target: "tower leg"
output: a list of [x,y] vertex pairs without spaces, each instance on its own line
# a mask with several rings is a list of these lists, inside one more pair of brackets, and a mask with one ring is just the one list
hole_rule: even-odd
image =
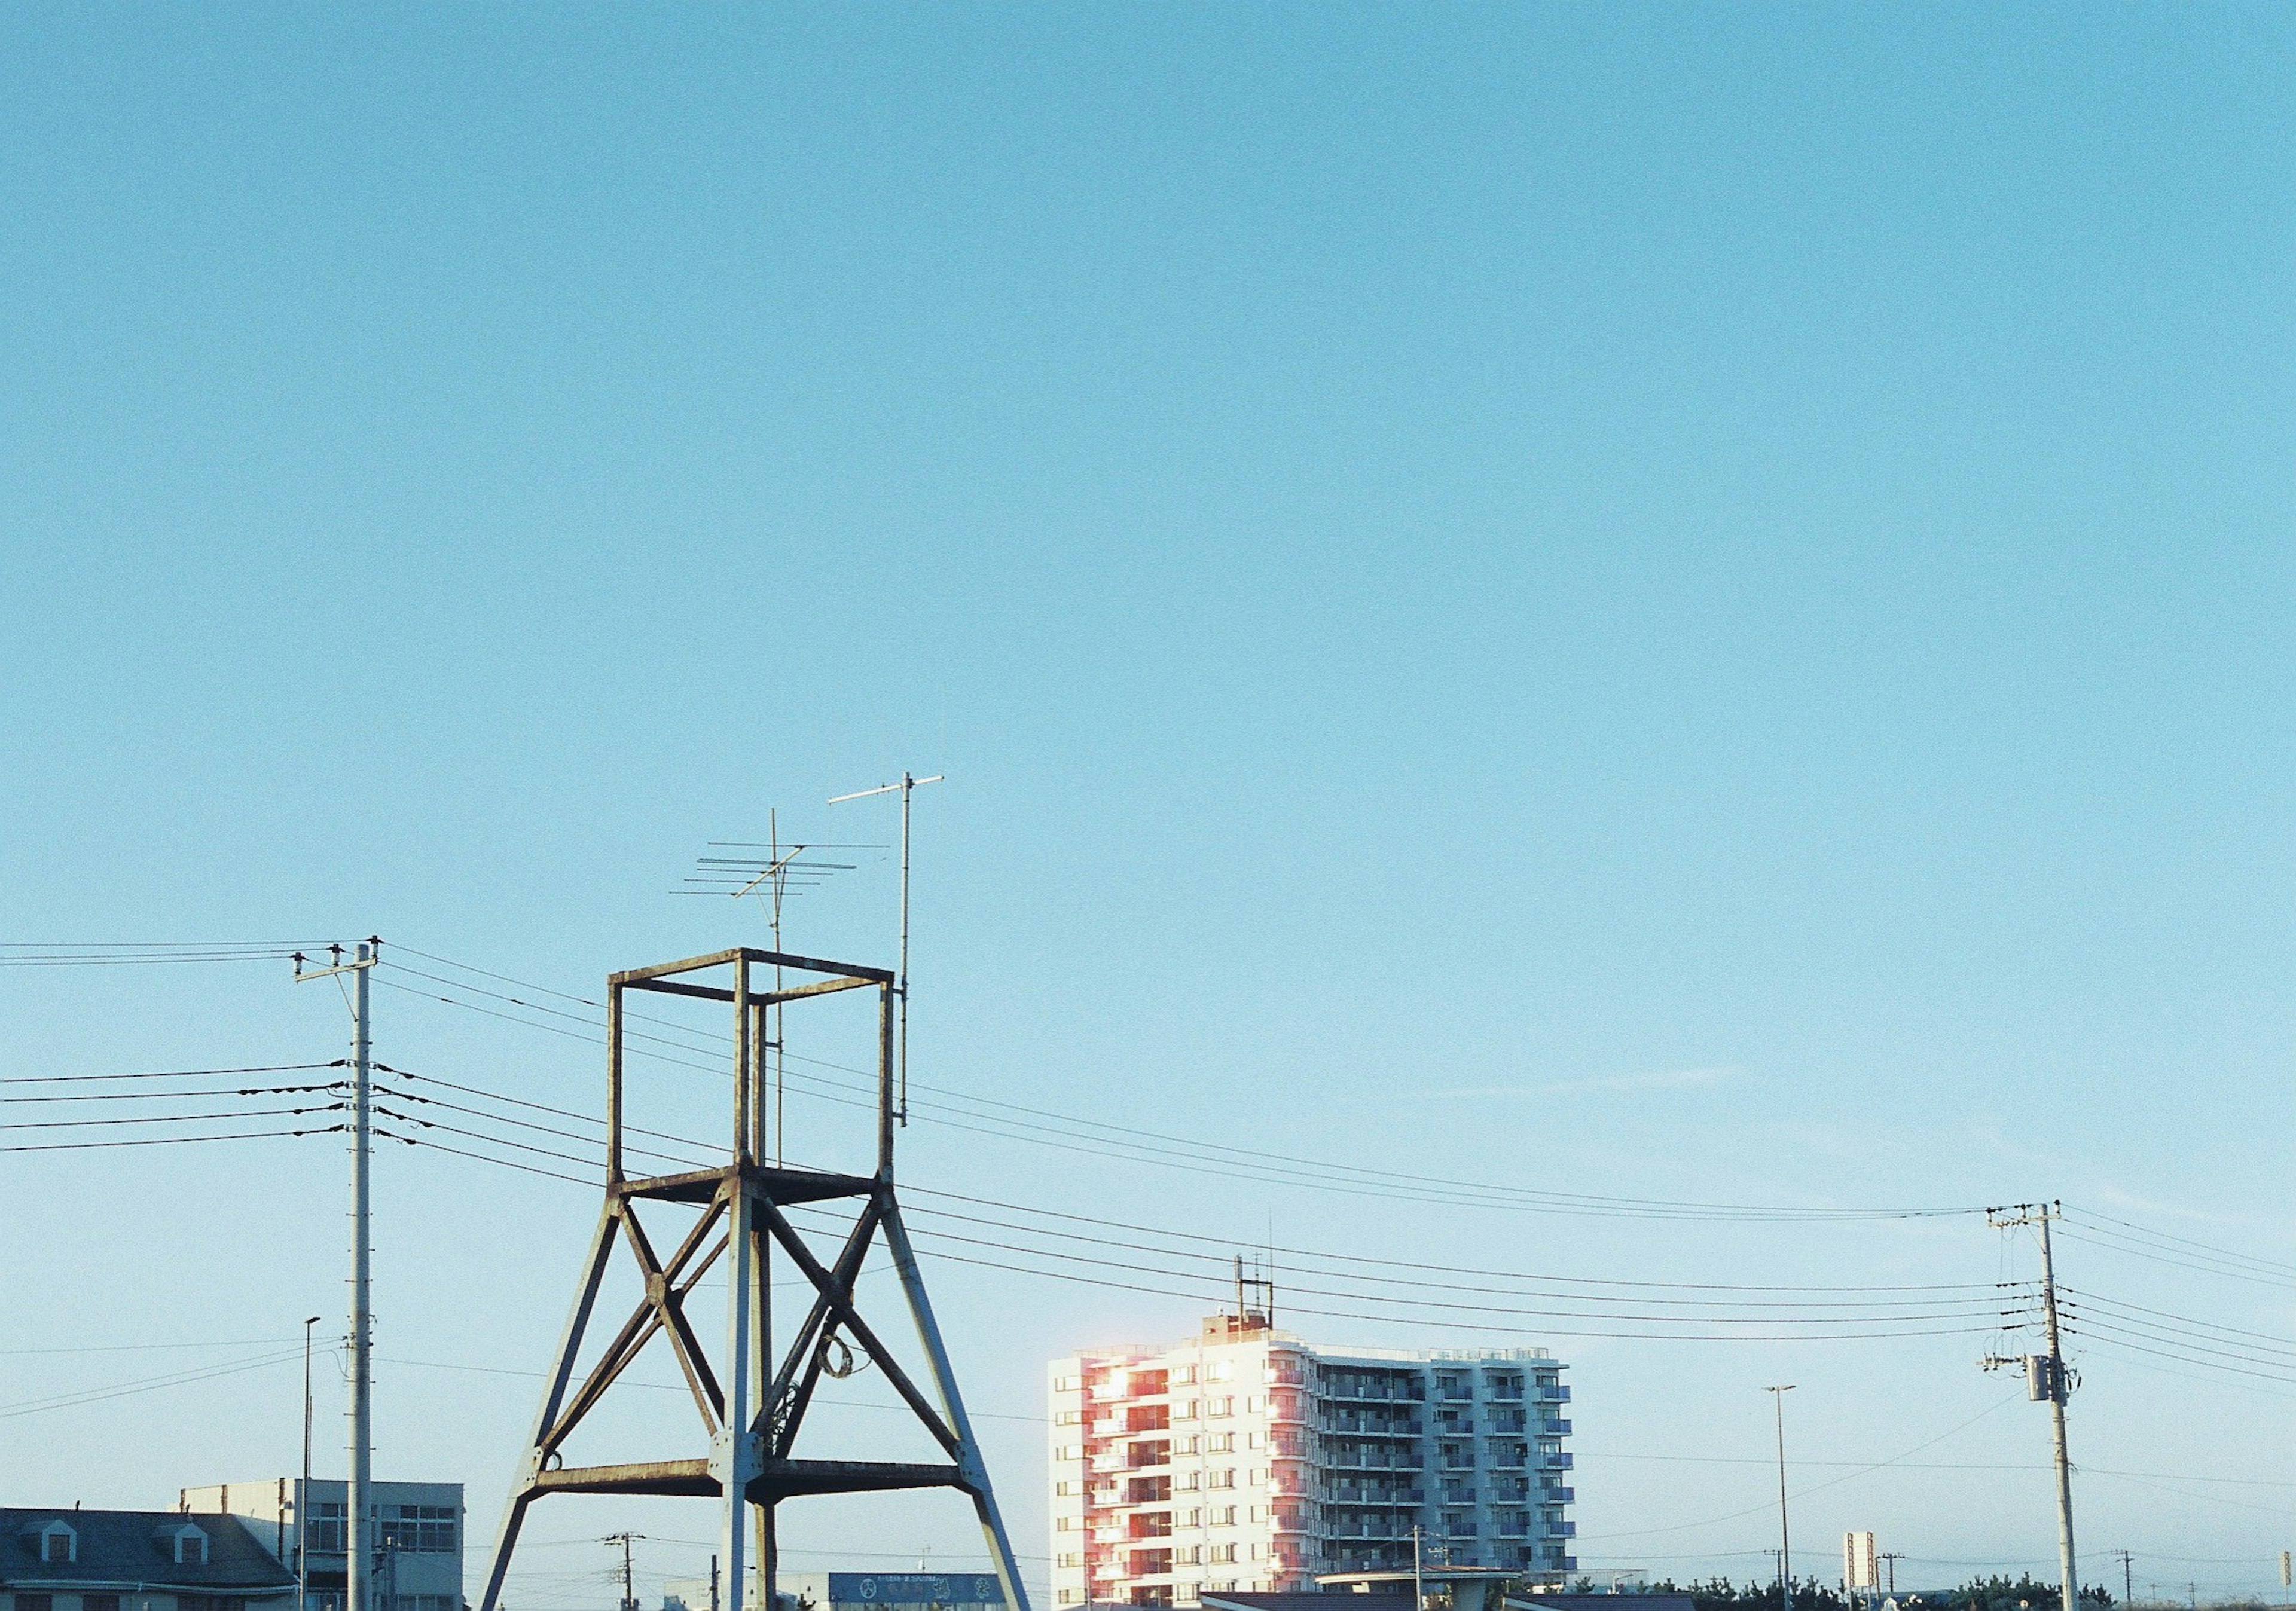
[[977,1440],[962,1402],[955,1374],[935,1321],[914,1254],[889,1182],[881,1186],[879,1198],[884,1234],[931,1366],[944,1415],[960,1443],[955,1456],[967,1492],[971,1494],[1009,1611],[1029,1611],[1026,1592]]
[[480,1611],[496,1611],[504,1578],[543,1460],[543,1444],[555,1423],[612,1248],[617,1216],[615,1202],[610,1197],[598,1222],[584,1264],[584,1273],[562,1336],[562,1340],[506,1508],[480,1606]]
[[758,1290],[766,1273],[760,1266],[756,1204],[744,1181],[729,1182],[734,1197],[728,1206],[728,1281],[726,1411],[713,1447],[709,1466],[721,1486],[721,1550],[727,1566],[726,1611],[749,1611],[751,1553],[748,1487],[760,1469],[759,1439],[753,1427],[758,1378],[753,1363],[760,1347],[763,1316]]

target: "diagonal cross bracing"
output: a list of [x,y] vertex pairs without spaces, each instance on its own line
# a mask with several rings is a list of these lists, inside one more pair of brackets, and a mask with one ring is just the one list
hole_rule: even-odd
[[[750,1608],[745,1558],[755,1558],[764,1590],[771,1594],[777,1558],[776,1508],[785,1501],[818,1494],[952,1487],[971,1498],[1011,1611],[1029,1611],[1026,1591],[899,1214],[893,1185],[893,1004],[900,982],[890,971],[743,948],[611,976],[608,983],[608,1140],[605,1196],[562,1337],[514,1481],[480,1609],[500,1611],[501,1592],[528,1509],[548,1493],[687,1494],[718,1502],[729,1592],[720,1611],[771,1611],[774,1602]],[[622,1170],[621,992],[628,987],[731,1005],[734,1012],[733,1144],[725,1165],[658,1177],[627,1178]],[[865,1175],[765,1164],[762,1067],[769,1010],[857,988],[877,992],[877,1170]],[[795,1459],[792,1452],[840,1331],[878,1365],[947,1461]],[[708,1449],[618,1464],[566,1466],[563,1446],[657,1334],[667,1334],[700,1418]],[[931,1399],[894,1356],[860,1308],[856,1283],[882,1237],[931,1370]],[[570,1394],[603,1276],[621,1246],[645,1285],[643,1297]],[[730,1252],[726,1346],[714,1364],[687,1313],[687,1301],[704,1274]],[[770,1266],[777,1250],[814,1288],[814,1300],[774,1365]],[[857,1204],[832,1263],[824,1263],[783,1213],[788,1206],[842,1199]],[[686,1203],[701,1211],[669,1257],[660,1259],[636,1210],[639,1200]],[[752,969],[815,973],[817,982],[752,992]],[[731,988],[686,977],[731,971]]]

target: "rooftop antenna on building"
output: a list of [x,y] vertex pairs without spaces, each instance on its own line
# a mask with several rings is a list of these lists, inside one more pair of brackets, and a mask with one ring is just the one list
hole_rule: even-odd
[[[774,1611],[776,1602],[778,1505],[801,1496],[952,1486],[970,1497],[1009,1611],[1029,1611],[1029,1601],[894,1191],[896,973],[883,969],[742,947],[611,974],[607,982],[604,1198],[560,1345],[520,1461],[478,1611],[502,1611],[502,1593],[528,1509],[546,1494],[575,1492],[710,1497],[718,1503],[726,1587],[721,1611]],[[857,989],[875,994],[875,1169],[869,1174],[766,1163],[763,1049],[767,1012],[781,1004]],[[731,1157],[714,1166],[652,1176],[625,1173],[624,996],[628,990],[725,1004],[732,1009]],[[699,1414],[707,1452],[633,1463],[567,1464],[567,1442],[655,1337],[668,1337]],[[834,1346],[847,1339],[882,1371],[941,1455],[928,1461],[798,1458],[793,1449]],[[931,1400],[864,1317],[855,1283],[882,1236],[927,1364]],[[626,1242],[644,1280],[644,1296],[581,1379],[575,1378],[590,1319],[618,1242]],[[693,1293],[721,1256],[727,1262],[725,1345],[713,1362],[685,1312]],[[816,1293],[781,1351],[773,1336],[773,1254],[776,1247]],[[817,1252],[785,1212],[792,1206],[850,1202],[855,1214],[840,1244]],[[700,1212],[668,1256],[659,1256],[638,1215],[678,1203]],[[767,989],[768,970],[799,975],[806,982]]]

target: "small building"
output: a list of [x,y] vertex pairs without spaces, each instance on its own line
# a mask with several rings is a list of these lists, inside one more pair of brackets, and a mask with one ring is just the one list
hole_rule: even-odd
[[[372,1483],[370,1611],[463,1611],[463,1490],[459,1483]],[[298,1550],[308,1548],[309,1611],[342,1611],[346,1592],[348,1553],[348,1483],[339,1479],[313,1479],[306,1494],[300,1478],[283,1477],[184,1489],[178,1499],[184,1514],[236,1516],[271,1558],[294,1577]]]
[[295,1579],[238,1518],[228,1516],[190,1517],[180,1512],[71,1509],[0,1509],[0,1611],[292,1611]]

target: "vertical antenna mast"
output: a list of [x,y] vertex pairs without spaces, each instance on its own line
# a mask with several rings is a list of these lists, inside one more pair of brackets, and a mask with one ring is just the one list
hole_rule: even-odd
[[907,1116],[906,1054],[909,984],[910,846],[911,797],[915,788],[946,780],[943,773],[918,779],[906,771],[900,781],[830,798],[829,805],[898,791],[901,793],[900,875],[898,1004],[897,1075],[898,1092],[896,1107],[897,1122],[906,1127]]

